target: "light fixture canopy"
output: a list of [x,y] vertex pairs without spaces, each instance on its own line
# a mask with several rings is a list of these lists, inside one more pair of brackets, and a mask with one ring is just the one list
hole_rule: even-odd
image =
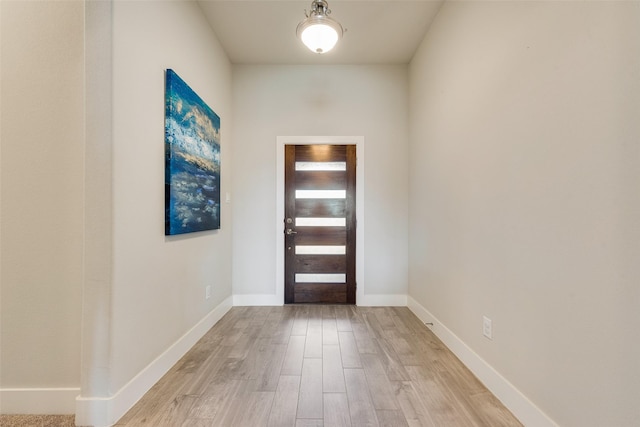
[[313,52],[321,54],[325,53],[331,50],[343,35],[344,30],[341,24],[328,16],[331,13],[326,0],[313,0],[311,4],[311,12],[304,20],[299,23],[296,30],[296,34],[307,47]]

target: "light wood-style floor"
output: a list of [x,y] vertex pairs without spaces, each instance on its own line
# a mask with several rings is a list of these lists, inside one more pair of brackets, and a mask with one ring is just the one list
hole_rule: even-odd
[[281,307],[233,307],[116,425],[120,427],[149,426],[193,427],[216,426],[234,427],[287,426],[303,427],[316,426],[522,426],[518,421],[406,307],[370,307],[293,305]]

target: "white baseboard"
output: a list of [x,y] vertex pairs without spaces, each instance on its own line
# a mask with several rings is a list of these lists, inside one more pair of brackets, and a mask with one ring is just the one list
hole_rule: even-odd
[[96,427],[109,427],[116,423],[154,384],[189,350],[194,346],[196,342],[232,308],[233,297],[230,296],[221,303],[170,347],[117,392],[108,398],[78,396],[76,400],[75,412],[77,425],[88,425]]
[[403,307],[407,306],[407,295],[403,294],[383,294],[369,295],[365,294],[365,295],[358,296],[356,303],[359,306],[398,306]]
[[26,388],[22,389],[12,388],[0,389],[0,414],[30,414],[69,415],[75,413],[75,402],[76,398],[80,393],[80,388]]
[[431,329],[434,333],[477,377],[525,426],[546,427],[557,427],[557,424],[489,364],[485,361],[425,308],[409,296],[407,306],[417,317],[425,323],[433,323]]

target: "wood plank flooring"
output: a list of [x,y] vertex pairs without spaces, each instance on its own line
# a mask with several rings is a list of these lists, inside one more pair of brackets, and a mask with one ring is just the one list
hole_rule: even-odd
[[522,426],[519,422],[430,331],[406,307],[378,307],[291,305],[280,307],[234,307],[117,423],[118,427],[154,426],[189,427],[220,426],[231,427],[391,426],[395,427],[492,426]]

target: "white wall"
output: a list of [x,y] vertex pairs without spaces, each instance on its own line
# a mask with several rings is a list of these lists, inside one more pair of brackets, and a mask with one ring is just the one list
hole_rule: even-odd
[[[1,23],[1,167],[1,245],[0,412],[11,413],[26,411],[51,413],[73,408],[73,396],[78,393],[80,381],[80,333],[82,276],[83,160],[83,60],[83,5],[79,2],[29,2],[4,0],[0,3]],[[37,400],[28,405],[20,397],[32,398],[36,395],[45,402]],[[68,400],[60,407],[53,403],[61,395]]]
[[[231,65],[195,2],[161,2],[129,1],[113,3],[113,243],[114,253],[110,390],[114,392],[119,390],[212,310],[231,295],[231,235],[232,223],[230,205],[222,203],[221,230],[170,237],[164,237],[164,69],[173,68],[221,118],[221,154],[222,158],[221,191],[223,195],[231,186],[232,147],[231,142]],[[205,289],[208,284],[212,287],[212,298],[205,300]]]
[[[558,424],[564,426],[630,426],[639,424],[640,344],[637,331],[640,327],[640,222],[640,2],[446,2],[410,66],[410,297],[436,319],[436,327],[446,328]],[[493,319],[493,341],[482,337],[482,315]]]
[[233,286],[234,295],[276,295],[276,282],[275,228],[284,219],[276,217],[276,137],[292,135],[351,135],[364,136],[365,158],[359,160],[359,167],[364,167],[365,217],[364,241],[365,267],[364,278],[358,278],[358,286],[364,286],[365,295],[382,295],[382,301],[397,301],[396,295],[407,295],[407,161],[408,123],[407,66],[278,66],[234,65],[233,90],[234,143],[234,165],[233,201],[234,205]]

